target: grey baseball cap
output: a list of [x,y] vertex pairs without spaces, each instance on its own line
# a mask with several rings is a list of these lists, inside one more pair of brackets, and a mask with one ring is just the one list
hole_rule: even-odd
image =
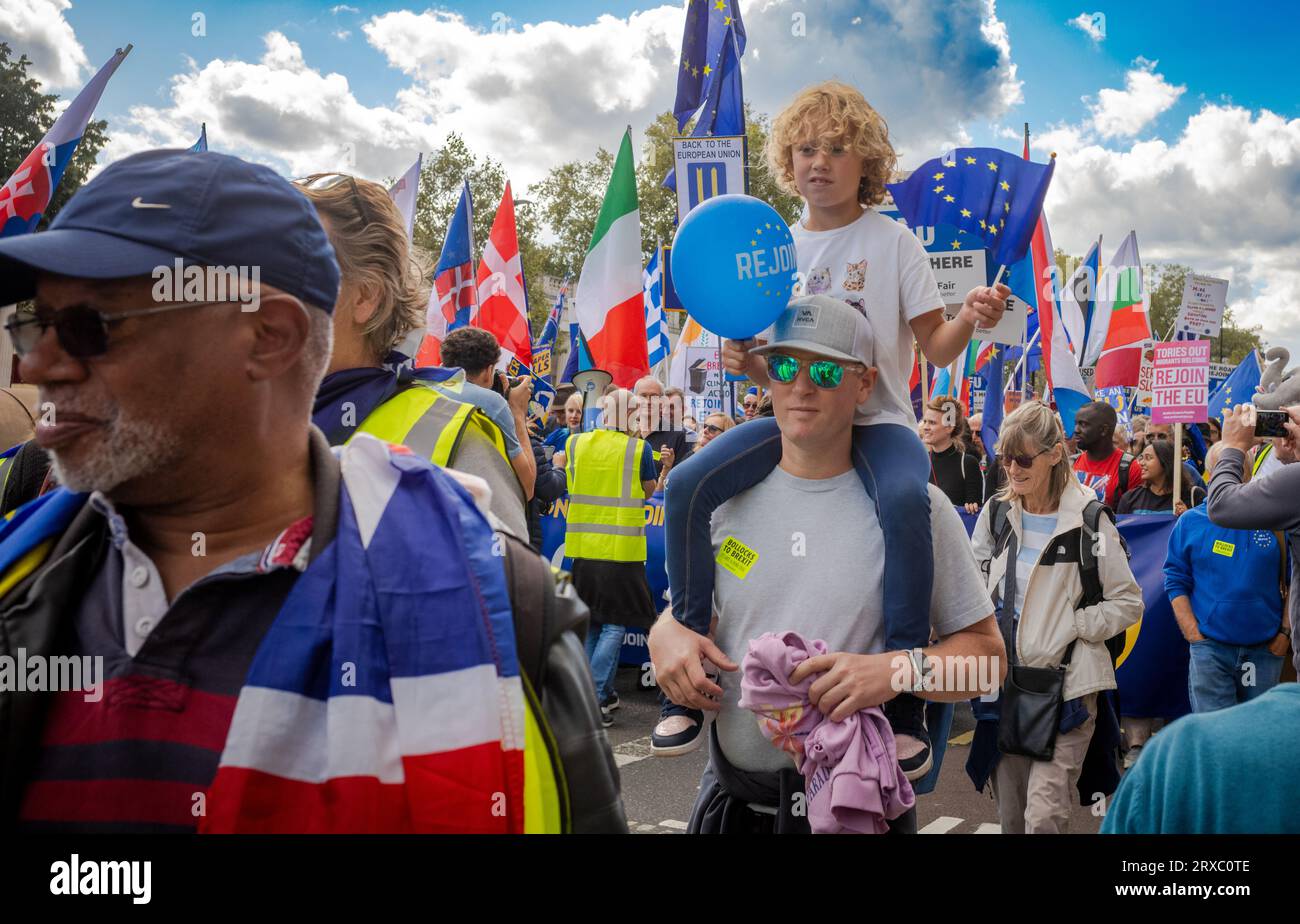
[[775,322],[772,339],[766,344],[751,350],[756,355],[785,350],[800,350],[848,363],[860,363],[868,367],[874,366],[874,335],[870,322],[862,312],[843,301],[826,295],[816,294],[792,300]]

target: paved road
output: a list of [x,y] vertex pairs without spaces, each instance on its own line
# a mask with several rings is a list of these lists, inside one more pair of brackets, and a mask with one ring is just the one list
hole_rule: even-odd
[[[691,754],[673,758],[651,758],[649,735],[658,714],[657,692],[638,687],[639,672],[633,668],[621,668],[616,683],[622,706],[615,713],[615,723],[608,732],[622,776],[623,798],[631,830],[635,833],[683,833],[697,792],[699,780],[707,759],[705,747]],[[1000,833],[995,805],[990,795],[977,793],[964,771],[973,722],[968,707],[958,706],[937,790],[918,799],[918,823],[922,833]],[[1097,833],[1101,819],[1092,816],[1088,809],[1076,806],[1071,819],[1071,833]]]

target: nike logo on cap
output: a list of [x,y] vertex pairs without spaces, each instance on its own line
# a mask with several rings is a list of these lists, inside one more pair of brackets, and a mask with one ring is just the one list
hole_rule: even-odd
[[171,205],[159,203],[147,203],[143,201],[141,197],[137,196],[132,200],[132,207],[139,209],[170,209]]

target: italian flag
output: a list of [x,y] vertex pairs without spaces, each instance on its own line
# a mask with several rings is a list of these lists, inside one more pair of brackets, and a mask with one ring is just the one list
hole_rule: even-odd
[[1143,280],[1135,233],[1130,231],[1106,271],[1103,289],[1098,295],[1097,317],[1089,336],[1090,348],[1100,343],[1094,382],[1095,387],[1136,386],[1138,382],[1143,341],[1152,338],[1147,310],[1143,300]]
[[578,322],[591,354],[594,367],[609,372],[617,386],[631,388],[637,379],[649,373],[643,298],[641,235],[630,128],[623,137],[576,289],[575,306]]

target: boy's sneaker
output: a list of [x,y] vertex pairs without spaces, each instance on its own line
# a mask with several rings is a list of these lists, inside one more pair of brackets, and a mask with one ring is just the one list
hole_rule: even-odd
[[894,733],[898,762],[908,782],[915,782],[928,774],[933,766],[931,742],[925,724],[925,702],[911,693],[902,693],[883,705],[883,710]]
[[651,738],[651,748],[652,756],[661,757],[681,756],[692,752],[699,748],[706,737],[705,731],[712,718],[712,712],[707,717],[702,710],[679,710],[661,713],[660,720],[653,730]]
[[614,723],[612,710],[603,705],[600,707],[601,719],[602,728],[610,728]]
[[603,710],[607,710],[611,713],[619,709],[621,704],[617,692],[611,692],[609,696],[600,704]]
[[[668,703],[661,712],[659,720],[651,733],[651,756],[662,757],[681,756],[697,750],[705,740],[708,726],[715,716],[713,712],[706,713],[701,710],[687,709]],[[720,682],[721,676],[716,667],[706,660],[704,664],[707,677],[715,683]]]

